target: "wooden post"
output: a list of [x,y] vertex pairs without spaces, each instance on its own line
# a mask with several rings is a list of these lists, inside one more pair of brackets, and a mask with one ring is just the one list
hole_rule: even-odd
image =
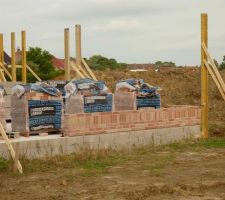
[[[0,63],[2,63],[3,65],[4,61],[4,55],[3,40],[3,34],[0,34]],[[4,77],[3,79],[4,74],[0,66],[1,74],[0,79],[0,83],[2,81],[4,81]]]
[[81,25],[77,25],[75,26],[76,32],[75,30],[76,34],[76,66],[80,66],[82,65],[82,61],[81,46]]
[[22,48],[22,82],[25,83],[27,82],[27,70],[26,55],[26,32],[24,31],[21,32],[22,40],[22,46],[21,44]]
[[65,70],[65,80],[70,81],[70,53],[69,38],[69,28],[65,28],[67,29],[64,29],[64,48],[65,58],[64,62]]
[[16,78],[16,68],[15,53],[15,32],[11,32],[11,69],[12,81],[16,82],[17,81]]
[[206,67],[204,63],[204,60],[207,60],[207,56],[202,48],[202,43],[204,43],[207,48],[208,46],[208,18],[207,14],[201,14],[201,133],[204,138],[207,138],[208,136],[208,72]]

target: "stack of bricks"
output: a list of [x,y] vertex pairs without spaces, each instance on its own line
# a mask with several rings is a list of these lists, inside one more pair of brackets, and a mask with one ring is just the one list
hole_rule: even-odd
[[[23,135],[28,137],[31,131],[31,124],[29,123],[34,123],[34,120],[30,120],[29,111],[29,107],[32,107],[34,104],[40,106],[38,105],[43,105],[47,107],[52,102],[56,109],[57,115],[57,128],[61,127],[62,121],[63,100],[61,96],[59,97],[51,96],[47,94],[33,91],[29,91],[31,92],[27,92],[22,96],[20,97],[12,96],[12,106],[11,110],[12,122],[12,131],[15,132],[19,132]],[[42,121],[44,122],[44,118]],[[38,118],[38,113],[37,116]]]
[[65,113],[70,114],[80,113],[84,113],[84,99],[83,95],[77,94],[76,95],[72,95],[67,98],[66,97],[65,104]]
[[5,108],[5,103],[3,93],[1,93],[0,96],[0,122],[2,125],[4,129],[5,131],[6,129],[6,123]]
[[193,126],[200,124],[200,108],[196,106],[184,106],[180,107],[173,107],[158,109],[151,109],[131,111],[112,112],[108,113],[107,112],[103,113],[65,114],[64,117],[64,135],[68,136],[87,135],[104,133],[121,132],[154,129],[174,127]]
[[134,92],[116,92],[114,95],[114,111],[120,111],[131,110],[135,110],[137,109],[136,100],[136,93]]

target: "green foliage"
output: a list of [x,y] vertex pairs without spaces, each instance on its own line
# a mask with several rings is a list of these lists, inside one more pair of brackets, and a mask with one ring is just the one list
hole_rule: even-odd
[[95,55],[86,60],[88,64],[92,69],[97,70],[102,70],[109,69],[113,70],[118,69],[125,69],[127,66],[127,64],[123,63],[118,63],[115,59],[109,58],[111,59],[102,56],[100,55]]
[[0,172],[2,172],[7,171],[7,170],[9,166],[8,165],[8,161],[7,161],[4,159],[0,157]]
[[[54,78],[57,76],[62,74],[62,71],[57,71],[54,67],[52,63],[52,56],[49,52],[38,47],[30,47],[27,53],[27,63],[36,74],[43,80],[49,80]],[[31,83],[37,81],[35,77],[27,70],[27,82]],[[19,79],[21,79],[21,70],[18,70],[17,74]]]
[[158,61],[154,63],[156,64],[155,65],[158,67],[176,67],[176,64],[175,63],[170,61],[169,62],[165,61],[167,62]]
[[224,70],[225,68],[225,56],[223,57],[223,61],[219,66],[219,70]]

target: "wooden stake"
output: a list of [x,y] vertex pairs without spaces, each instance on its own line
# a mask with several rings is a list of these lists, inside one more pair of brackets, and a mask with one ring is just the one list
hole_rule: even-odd
[[218,89],[221,94],[222,98],[223,96],[224,102],[225,100],[225,94],[217,78],[213,72],[213,71],[210,66],[206,60],[204,60],[204,63],[208,71],[212,77],[212,78],[214,81]]
[[3,34],[0,34],[0,62],[4,64],[4,51],[3,38]]
[[80,78],[84,78],[86,77],[82,74],[74,63],[75,62],[71,61],[71,65],[73,70],[75,70],[75,71],[79,76]]
[[42,81],[42,79],[30,68],[27,64],[26,67],[31,73],[38,81]]
[[15,46],[15,32],[11,32],[11,64],[12,68],[11,69],[12,81],[16,82],[17,81],[16,78],[16,66],[15,53],[15,49],[16,51]]
[[224,92],[225,92],[225,84],[219,72],[213,59],[204,43],[202,43],[202,47],[204,51],[204,52],[206,55],[212,67],[213,72],[214,70],[215,75],[217,78]]
[[22,48],[22,81],[23,83],[27,83],[27,69],[26,54],[26,32],[24,31],[21,32],[22,40],[22,46],[21,44]]
[[81,48],[81,25],[77,25],[75,26],[76,38],[76,64],[77,66],[81,66],[82,65],[81,61],[82,57]]
[[[13,160],[15,163],[16,155],[16,154],[10,141],[7,136],[5,131],[1,123],[0,124],[0,132],[3,138],[4,139],[8,149]],[[21,164],[19,160],[18,160],[16,164],[17,164],[17,168],[19,172],[20,173],[22,174],[23,173],[23,169]]]
[[69,29],[67,28],[65,29],[64,30],[64,44],[65,58],[64,62],[65,68],[65,80],[70,81],[70,53],[69,38]]
[[7,69],[4,65],[5,64],[0,63],[0,67],[4,70],[2,71],[5,72],[10,79],[11,80],[12,80],[12,76],[11,75]]
[[[202,48],[201,49],[201,133],[204,138],[208,138],[209,134],[208,133],[208,72],[206,67],[204,63],[204,60],[207,60],[207,56]],[[208,46],[208,18],[207,14],[201,14],[201,44],[204,43],[207,48]]]
[[83,58],[82,61],[82,62],[84,66],[93,79],[97,81],[97,78],[96,77],[90,68],[87,64]]

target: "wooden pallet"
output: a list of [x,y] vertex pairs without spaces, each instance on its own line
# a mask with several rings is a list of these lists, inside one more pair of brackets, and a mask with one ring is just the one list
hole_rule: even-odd
[[53,135],[57,135],[62,134],[62,133],[61,129],[43,129],[35,131],[30,131],[21,133],[19,134],[25,137],[34,136],[44,136]]

